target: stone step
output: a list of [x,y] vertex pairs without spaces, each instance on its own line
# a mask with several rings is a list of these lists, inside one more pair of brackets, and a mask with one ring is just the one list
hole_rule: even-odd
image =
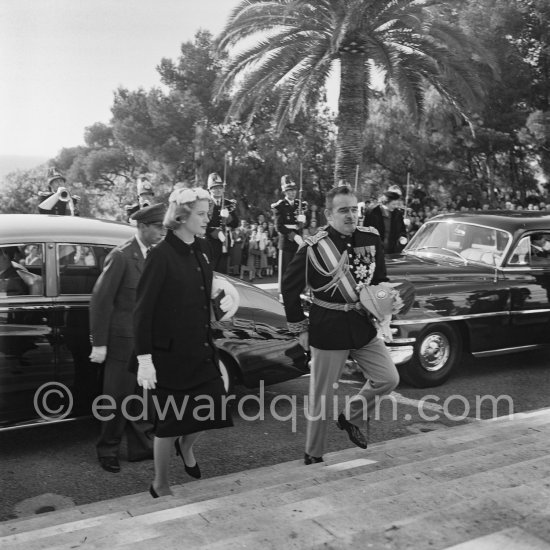
[[[534,427],[514,426],[514,430],[509,430],[504,434],[500,432],[485,435],[486,443],[482,450],[476,444],[477,439],[470,438],[466,442],[461,435],[454,435],[450,440],[459,440],[452,447],[443,445],[444,440],[434,433],[425,434],[421,440],[419,454],[417,436],[412,436],[391,442],[392,452],[388,453],[388,442],[372,446],[367,452],[354,448],[327,455],[328,466],[314,465],[305,468],[301,461],[295,461],[225,476],[187,483],[173,489],[178,499],[163,499],[152,501],[148,495],[142,493],[83,506],[73,509],[7,522],[0,526],[0,534],[15,533],[44,526],[89,518],[99,515],[104,516],[110,513],[125,512],[130,516],[142,514],[150,509],[159,510],[176,505],[190,503],[252,491],[256,495],[263,489],[268,489],[271,499],[276,494],[295,491],[303,488],[315,491],[321,483],[357,475],[364,470],[382,470],[382,476],[402,474],[399,469],[393,473],[384,473],[387,467],[399,468],[399,463],[406,465],[424,458],[427,452],[432,456],[426,467],[437,467],[438,457],[453,451],[457,452],[457,460],[464,461],[468,450],[472,449],[467,455],[482,456],[491,452],[492,445],[499,445],[504,438],[509,442],[514,434],[524,441]],[[375,465],[370,465],[364,457],[377,461]],[[449,430],[442,430],[447,435]]]
[[[527,473],[518,481],[518,471],[498,474],[504,486],[547,475],[547,469],[536,461],[548,454],[546,443],[550,426],[550,413],[542,411],[507,421],[483,422],[399,439],[372,446],[366,453],[355,448],[327,455],[328,465],[303,466],[300,460],[236,474],[189,483],[175,488],[176,498],[163,498],[154,501],[144,494],[83,507],[82,518],[75,520],[74,510],[51,513],[24,521],[8,522],[0,527],[5,537],[0,539],[1,548],[78,547],[85,539],[87,548],[112,548],[118,544],[127,545],[153,539],[158,542],[171,535],[171,529],[186,528],[186,545],[217,544],[220,537],[228,539],[235,523],[239,525],[235,537],[241,536],[244,530],[252,538],[258,536],[258,525],[262,528],[276,511],[277,526],[284,531],[287,526],[302,521],[314,535],[311,544],[318,540],[320,545],[333,536],[317,518],[340,509],[348,509],[350,501],[360,508],[367,498],[369,514],[380,514],[380,498],[393,495],[401,512],[406,509],[406,499],[418,494],[426,484],[431,489],[446,486],[442,502],[449,506],[448,498],[472,499],[475,495],[459,489],[473,486],[469,483],[462,486],[460,479],[470,477],[473,469],[479,477],[502,468],[514,468],[514,464],[535,462],[536,468],[519,468]],[[428,495],[428,502],[439,501]],[[391,514],[399,512],[390,508]]]
[[[274,496],[268,491],[259,490],[244,494],[237,494],[192,504],[177,505],[176,499],[163,499],[170,510],[153,511],[150,504],[141,511],[142,521],[132,513],[125,517],[114,514],[106,515],[62,526],[43,529],[41,534],[47,539],[53,536],[59,544],[62,538],[67,538],[67,548],[78,542],[80,536],[86,536],[88,540],[96,540],[100,548],[104,537],[112,538],[120,529],[122,519],[126,525],[129,520],[142,528],[136,530],[134,524],[131,529],[138,540],[152,536],[149,524],[158,522],[169,529],[172,521],[179,522],[191,529],[197,522],[197,514],[204,523],[200,531],[207,525],[220,525],[224,522],[233,523],[237,521],[240,527],[260,510],[260,515],[264,514],[266,508],[276,506],[276,516],[280,519],[281,514],[289,514],[289,522],[296,514],[297,510],[289,511],[295,504],[285,505],[276,492]],[[326,495],[299,502],[299,518],[307,512],[315,515],[328,509],[336,511],[355,499],[360,503],[367,497],[375,510],[381,508],[378,499],[371,496],[373,492],[377,495],[386,496],[389,487],[382,487],[385,481],[399,497],[395,504],[403,509],[405,505],[400,499],[399,493],[421,494],[425,485],[430,482],[427,475],[419,476],[409,471],[411,485],[401,484],[390,478],[396,476],[395,467],[390,471],[379,470],[364,473],[350,478],[345,486],[336,488],[340,495],[330,490],[328,483],[315,485],[317,489]],[[445,465],[440,466],[444,474],[440,476],[433,467],[433,457],[417,464],[420,468],[441,478],[440,484],[469,472],[472,467],[496,468],[502,464],[511,464],[538,453],[545,457],[548,449],[539,449],[531,434],[520,437],[510,451],[502,454],[495,445],[493,457],[487,449],[484,453],[469,453],[473,458],[467,462],[467,451],[452,455],[454,459],[453,464],[465,466],[452,475],[446,474]],[[13,542],[27,542],[40,534],[36,532],[13,537]],[[290,485],[286,488],[292,493],[292,501],[303,496]],[[438,500],[428,491],[427,502],[433,505]],[[445,499],[453,493],[445,489]],[[390,516],[397,512],[390,507]],[[549,473],[543,467],[539,473]],[[336,485],[338,480],[333,480],[331,485]],[[432,479],[430,487],[435,487]],[[98,541],[98,529],[101,535]],[[227,535],[227,528],[222,532]],[[403,465],[396,468],[404,469]],[[146,527],[143,531],[143,521]]]

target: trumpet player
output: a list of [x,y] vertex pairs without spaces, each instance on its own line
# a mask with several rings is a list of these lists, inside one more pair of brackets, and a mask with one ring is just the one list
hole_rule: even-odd
[[239,221],[236,211],[236,201],[234,200],[225,198],[225,184],[220,176],[216,173],[211,173],[208,177],[207,184],[208,190],[212,196],[213,206],[206,233],[206,237],[212,248],[212,253],[214,270],[223,274],[227,273],[229,255],[231,232],[226,229],[234,229],[239,225]]
[[38,206],[39,213],[44,214],[67,215],[79,216],[78,203],[80,197],[70,194],[66,186],[66,179],[58,172],[54,169],[51,169],[48,174],[48,191],[39,192],[39,196],[42,200]]

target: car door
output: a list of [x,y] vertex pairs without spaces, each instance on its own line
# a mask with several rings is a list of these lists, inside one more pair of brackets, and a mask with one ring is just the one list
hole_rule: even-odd
[[102,245],[65,242],[56,244],[56,263],[58,295],[55,300],[56,364],[56,379],[70,390],[73,400],[73,413],[77,415],[90,414],[92,401],[100,393],[102,384],[101,367],[88,361],[91,348],[89,332],[89,302],[94,285],[102,270],[105,258],[113,247],[112,245]]
[[[550,258],[537,253],[531,241],[539,235],[532,233],[522,237],[512,252],[505,270],[506,277],[510,284],[511,294],[511,315],[510,346],[518,346],[550,343]],[[546,232],[547,237],[550,241],[550,232]]]
[[54,389],[51,385],[55,379],[55,362],[53,328],[53,302],[51,297],[46,296],[45,289],[47,277],[46,260],[47,248],[44,243],[26,243],[17,242],[0,245],[0,256],[9,261],[1,265],[0,284],[0,427],[35,420],[40,417],[48,417],[58,406],[47,397],[52,395],[50,390]]

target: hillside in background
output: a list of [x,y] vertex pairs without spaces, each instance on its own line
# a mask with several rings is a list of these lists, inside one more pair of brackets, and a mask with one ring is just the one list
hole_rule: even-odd
[[0,181],[9,173],[18,170],[27,170],[35,167],[48,161],[49,157],[35,156],[3,155],[0,155]]

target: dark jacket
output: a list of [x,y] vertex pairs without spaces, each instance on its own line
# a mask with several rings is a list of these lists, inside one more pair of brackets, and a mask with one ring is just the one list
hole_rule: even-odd
[[271,205],[275,212],[275,227],[279,235],[279,240],[278,249],[288,251],[293,253],[297,250],[298,246],[294,241],[294,236],[302,234],[301,225],[297,221],[297,216],[299,212],[299,200],[296,199],[290,203],[286,198],[281,200]]
[[[307,248],[312,248],[324,269],[328,268],[318,254],[318,243],[321,238],[328,238],[332,240],[341,254],[346,250],[355,255],[354,249],[362,252],[364,265],[375,263],[371,284],[377,284],[387,280],[383,249],[380,238],[376,233],[363,228],[357,228],[353,235],[346,237],[329,226],[322,229],[315,236],[308,238],[289,264],[282,281],[282,293],[288,324],[299,323],[306,318],[303,310],[300,296],[306,285],[306,275],[308,284],[314,289],[319,288],[328,283],[331,278],[323,275],[316,270],[307,258]],[[312,304],[309,316],[309,344],[315,348],[327,350],[356,349],[361,348],[376,336],[376,330],[365,313],[354,310],[346,312],[328,309]],[[342,303],[346,302],[339,290],[313,292],[315,297],[327,302]],[[353,255],[349,261],[354,271]]]
[[210,247],[205,239],[196,238],[193,245],[187,245],[170,231],[165,239],[152,250],[147,258],[137,291],[137,301],[134,315],[135,355],[151,354],[156,370],[158,387],[185,391],[220,376],[210,326],[210,299],[213,275]]
[[133,312],[136,301],[136,291],[143,268],[144,260],[140,247],[135,237],[125,243],[113,249],[106,258],[103,270],[95,284],[92,294],[90,305],[90,329],[93,346],[108,346],[109,353],[116,352],[109,340],[114,337],[133,338]]
[[390,214],[390,232],[386,241],[386,231],[384,221],[384,217],[381,205],[377,205],[366,212],[363,225],[366,227],[374,227],[380,235],[386,253],[399,253],[404,248],[405,244],[398,243],[401,236],[407,238],[407,232],[402,211],[396,208]]

